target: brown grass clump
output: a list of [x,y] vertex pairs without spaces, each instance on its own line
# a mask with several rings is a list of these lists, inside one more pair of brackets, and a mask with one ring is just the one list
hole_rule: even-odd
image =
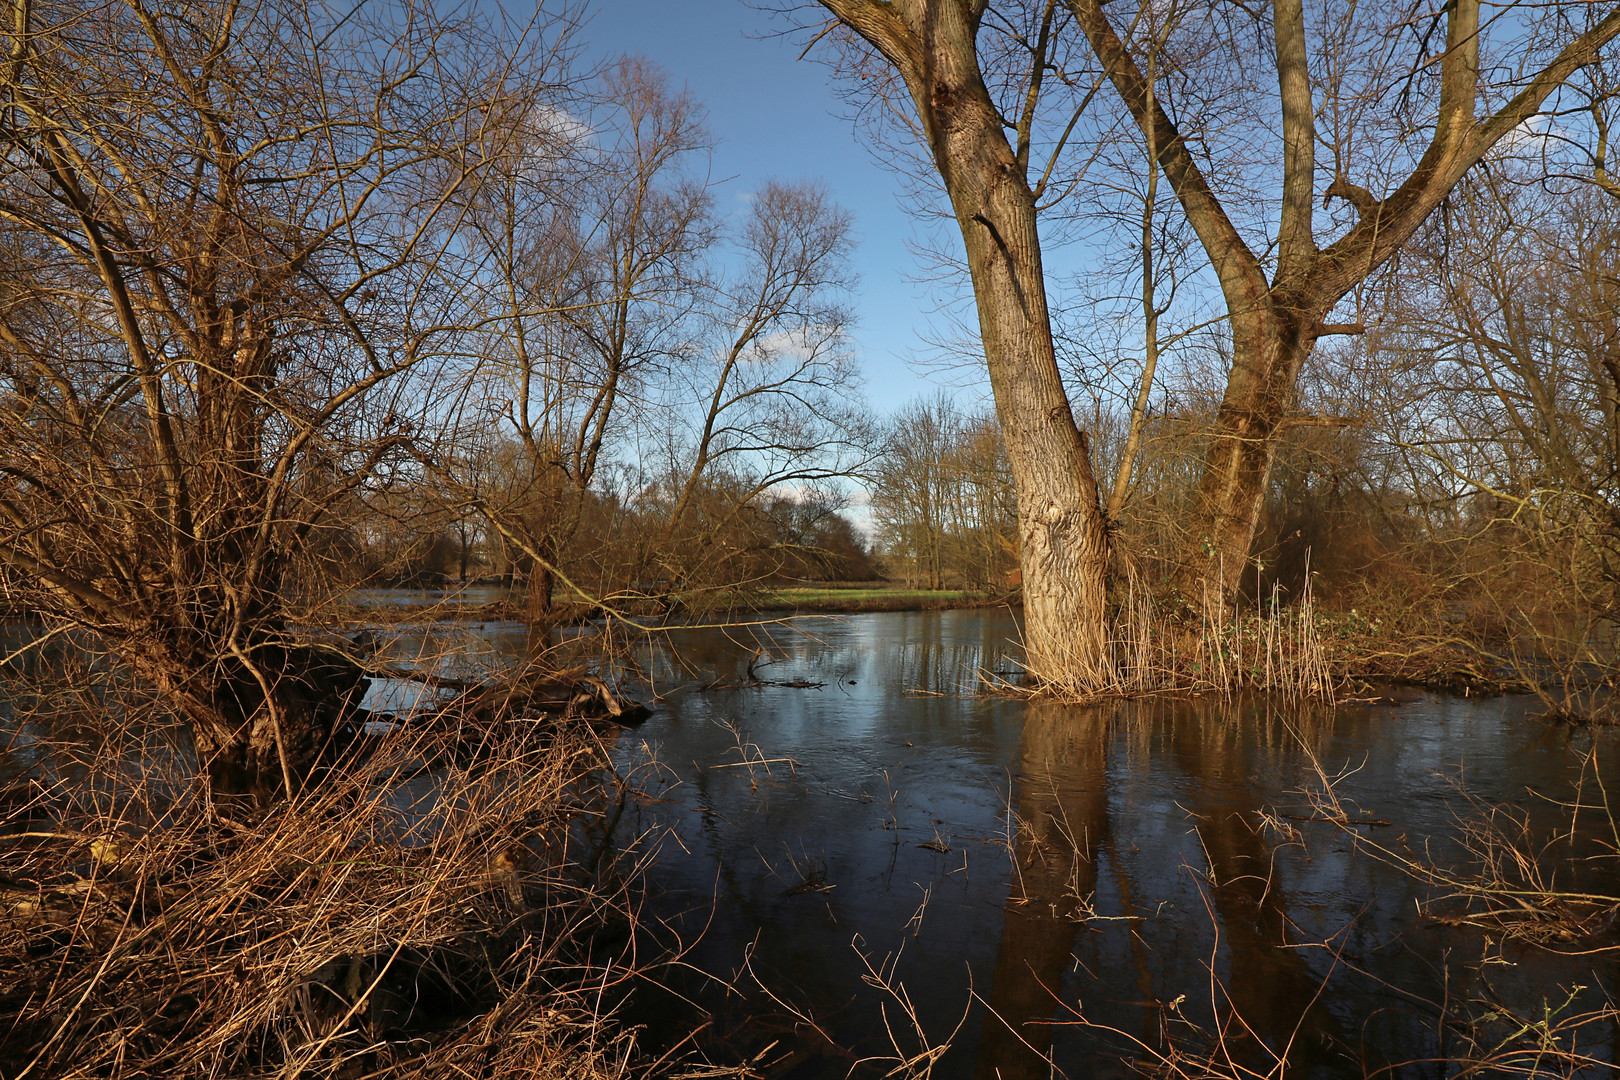
[[513,1075],[583,1079],[625,1076],[631,1045],[599,1013],[632,971],[635,866],[609,858],[603,747],[586,723],[513,716],[472,740],[439,726],[403,727],[362,739],[291,798],[266,805],[205,792],[183,754],[132,761],[120,739],[63,771],[13,784],[0,807],[0,1077],[425,1077]]
[[1287,701],[1331,699],[1347,677],[1326,646],[1323,616],[1319,613],[1308,585],[1291,602],[1276,588],[1261,603],[1241,607],[1228,602],[1222,589],[1211,584],[1197,605],[1158,595],[1130,574],[1121,589],[1100,660],[1064,678],[1017,685],[994,679],[993,689],[1080,701],[1159,694],[1214,694],[1226,696],[1249,691],[1274,694]]
[[1555,641],[1526,624],[1492,620],[1478,604],[1463,613],[1447,613],[1443,596],[1417,595],[1407,598],[1361,591],[1354,596],[1358,605],[1330,610],[1318,604],[1314,575],[1308,572],[1294,589],[1256,579],[1257,600],[1232,596],[1217,582],[1206,582],[1196,598],[1153,589],[1129,569],[1117,585],[1101,657],[1064,677],[1013,684],[992,679],[993,689],[1079,701],[1158,694],[1267,694],[1289,702],[1332,700],[1373,694],[1378,683],[1404,683],[1476,696],[1533,692],[1541,698],[1549,718],[1596,722],[1620,716],[1613,664],[1604,662],[1590,629],[1576,639]]

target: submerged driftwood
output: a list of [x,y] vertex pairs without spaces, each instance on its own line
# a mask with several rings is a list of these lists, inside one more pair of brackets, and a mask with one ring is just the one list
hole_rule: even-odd
[[558,719],[604,719],[629,725],[645,719],[649,711],[646,707],[623,697],[604,680],[580,668],[529,675],[506,682],[469,686],[439,710],[437,715],[459,719],[492,719],[508,716],[536,719],[543,717]]
[[553,724],[568,721],[603,721],[626,726],[642,722],[651,712],[646,706],[625,697],[603,679],[582,668],[561,670],[529,671],[501,681],[471,681],[446,678],[427,673],[391,670],[372,674],[417,682],[455,694],[436,708],[405,715],[358,711],[347,733],[354,739],[369,732],[373,723],[456,730],[466,736],[471,728],[484,736],[510,723]]

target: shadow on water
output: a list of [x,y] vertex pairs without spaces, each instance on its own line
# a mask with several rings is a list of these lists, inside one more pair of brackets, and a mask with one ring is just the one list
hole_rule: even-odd
[[[1003,666],[1017,627],[995,613],[951,612],[859,616],[798,637],[775,630],[760,642],[694,644],[687,654],[711,671],[741,670],[756,647],[770,652],[772,685],[673,697],[645,728],[621,739],[620,758],[645,794],[631,813],[637,830],[669,830],[650,910],[694,942],[686,971],[630,1006],[653,1040],[678,1038],[700,1024],[716,1058],[798,1048],[781,1071],[797,1078],[885,1072],[948,1040],[933,1077],[1127,1076],[1125,1059],[1170,1049],[1265,1075],[1286,1056],[1288,1076],[1451,1075],[1437,1063],[1496,1011],[1545,1017],[1582,984],[1581,1008],[1599,1003],[1614,974],[1607,955],[1556,957],[1420,914],[1430,892],[1397,869],[1356,849],[1348,828],[1326,821],[1306,793],[1335,773],[1339,795],[1380,823],[1380,838],[1443,862],[1456,857],[1456,769],[1482,799],[1524,805],[1540,825],[1566,828],[1585,747],[1566,731],[1527,721],[1524,701],[1468,701],[1414,693],[1399,705],[1278,713],[1262,702],[1155,701],[1086,708],[961,695],[977,670]],[[1586,1052],[1606,1058],[1614,1031],[1582,1032]]]

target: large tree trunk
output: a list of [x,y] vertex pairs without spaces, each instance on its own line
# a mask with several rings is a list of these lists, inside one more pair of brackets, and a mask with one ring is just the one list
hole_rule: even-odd
[[[975,293],[983,347],[1017,494],[1026,641],[1029,667],[1038,676],[1066,682],[1100,674],[1104,663],[1107,539],[1086,438],[1076,425],[1057,367],[1050,327],[1033,195],[1012,155],[978,75],[969,41],[934,67],[925,93],[936,106],[934,149],[964,236]],[[938,105],[972,93],[979,108],[947,111]]]
[[1264,505],[1279,438],[1295,409],[1298,374],[1314,343],[1315,318],[1277,309],[1272,301],[1265,301],[1257,311],[1233,319],[1233,361],[1225,392],[1210,433],[1202,470],[1193,492],[1188,540],[1175,582],[1185,597],[1193,600],[1205,582],[1217,583],[1230,593],[1239,585]]
[[238,655],[208,656],[201,651],[149,645],[130,658],[139,675],[162,696],[191,729],[199,765],[209,774],[216,790],[268,792],[300,784],[338,726],[353,715],[370,684],[359,666],[339,654],[309,646],[265,643]]
[[[1031,670],[1039,677],[1068,681],[1104,675],[1108,544],[1086,438],[1075,424],[1057,369],[1049,326],[1032,200],[1021,182],[990,219],[1008,226],[984,225],[968,247],[976,285],[984,347],[1017,494],[1026,647]],[[991,243],[990,232],[1000,232],[1005,244]]]
[[902,75],[917,111],[931,156],[948,194],[964,240],[980,325],[980,334],[1017,495],[1028,667],[1037,677],[1074,685],[1102,673],[1105,662],[1107,537],[1086,438],[1076,425],[1056,362],[1045,291],[1034,196],[1023,165],[1013,151],[977,63],[975,12],[971,6],[951,0],[914,0],[906,4],[878,4],[865,0],[823,0],[823,4],[880,50]]

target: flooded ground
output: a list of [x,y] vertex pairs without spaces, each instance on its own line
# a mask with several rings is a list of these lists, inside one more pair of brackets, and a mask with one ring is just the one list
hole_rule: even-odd
[[[1478,1061],[1481,1075],[1566,1075],[1557,1052],[1572,1045],[1599,1062],[1613,1061],[1620,1032],[1602,1010],[1618,986],[1612,925],[1561,935],[1554,919],[1536,946],[1460,917],[1496,906],[1523,920],[1538,901],[1506,894],[1470,907],[1447,897],[1475,879],[1480,859],[1464,845],[1489,806],[1504,807],[1528,822],[1528,863],[1497,849],[1499,875],[1556,867],[1552,888],[1620,895],[1612,860],[1620,834],[1602,808],[1616,784],[1614,738],[1537,721],[1527,699],[1472,700],[1413,692],[1332,709],[1168,699],[1079,708],[980,693],[979,675],[1014,670],[1016,623],[1003,611],[867,614],[726,631],[684,630],[648,661],[650,683],[630,691],[657,704],[651,720],[618,736],[615,754],[630,791],[616,836],[660,851],[641,919],[655,941],[685,950],[637,988],[623,1008],[650,1055],[699,1048],[717,1062],[755,1060],[769,1077],[1110,1078],[1169,1057],[1189,1076],[1447,1077]],[[380,659],[463,680],[520,658],[527,635],[514,623],[438,624],[374,637]],[[422,683],[376,681],[367,706],[404,711],[424,700]],[[1450,883],[1413,876],[1420,865],[1451,874]],[[27,754],[16,732],[7,754]]]
[[[646,993],[631,1015],[663,1038],[713,1017],[704,1037],[740,1056],[798,1048],[788,1076],[842,1077],[863,1057],[872,1076],[948,1043],[931,1074],[938,1077],[1122,1076],[1121,1055],[1168,1051],[1166,1033],[1189,1052],[1227,1049],[1236,1063],[1265,1070],[1285,1051],[1295,1076],[1452,1075],[1438,1060],[1495,1045],[1510,1013],[1553,1024],[1602,1005],[1617,976],[1608,955],[1556,956],[1445,921],[1462,907],[1352,843],[1358,832],[1397,855],[1459,869],[1472,865],[1456,839],[1471,796],[1528,812],[1540,838],[1571,823],[1570,801],[1598,801],[1588,751],[1606,762],[1611,744],[1525,718],[1530,703],[1408,694],[1398,703],[1307,711],[1171,700],[1085,708],[968,695],[977,671],[1003,669],[1016,627],[1005,614],[948,612],[868,615],[815,623],[806,635],[774,630],[742,648],[710,637],[681,642],[689,678],[734,675],[762,645],[761,687],[672,696],[644,727],[620,739],[620,760],[642,791],[621,828],[665,838],[649,914],[671,921],[692,945],[670,994]],[[1324,773],[1357,826],[1320,820]],[[1584,1051],[1606,1058],[1616,1035],[1607,1021],[1579,1032]],[[1586,863],[1581,887],[1616,892],[1607,862]],[[1608,942],[1570,940],[1559,947],[1576,953]],[[1580,850],[1613,853],[1611,834]],[[1609,823],[1591,812],[1577,819],[1608,831]]]

